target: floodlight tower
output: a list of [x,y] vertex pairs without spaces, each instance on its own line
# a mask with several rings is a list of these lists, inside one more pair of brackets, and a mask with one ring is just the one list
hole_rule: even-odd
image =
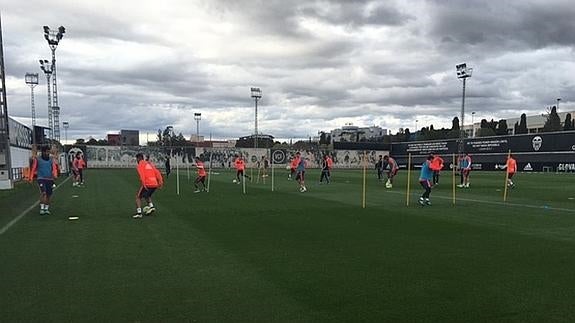
[[254,148],[258,148],[257,140],[258,136],[258,114],[257,110],[258,104],[258,100],[262,98],[262,93],[260,88],[252,87],[251,90],[251,97],[254,98],[255,102],[255,127]]
[[556,100],[557,102],[557,112],[559,112],[559,104],[561,100],[561,98],[557,98]]
[[65,141],[67,144],[67,131],[69,127],[69,122],[65,122],[67,121],[63,122],[63,126],[65,134]]
[[28,86],[30,86],[31,90],[31,112],[32,130],[33,136],[32,141],[34,145],[36,144],[35,140],[36,140],[35,136],[34,131],[36,124],[35,104],[34,89],[38,84],[39,83],[38,74],[36,73],[26,73],[25,76],[25,81]]
[[53,65],[49,61],[44,59],[45,60],[39,60],[41,69],[45,73],[47,80],[47,86],[48,108],[48,119],[49,135],[49,139],[54,139],[53,134],[53,112],[51,87],[51,83],[50,83],[53,72]]
[[51,29],[47,26],[43,26],[44,33],[44,37],[47,41],[50,48],[52,52],[52,64],[53,76],[52,78],[53,84],[52,88],[53,92],[52,106],[53,122],[53,135],[55,140],[59,141],[60,139],[59,116],[60,112],[60,108],[58,102],[57,86],[56,67],[56,58],[55,54],[57,46],[65,33],[65,28],[62,26],[58,27],[57,31]]
[[196,142],[199,142],[199,127],[201,119],[201,113],[194,113],[194,119],[196,120],[197,124],[196,138]]
[[460,139],[458,147],[458,155],[462,155],[464,151],[464,142],[465,132],[463,128],[464,126],[465,101],[466,79],[472,76],[473,68],[467,67],[466,63],[456,65],[456,69],[457,77],[463,80],[462,104],[461,107],[460,131]]

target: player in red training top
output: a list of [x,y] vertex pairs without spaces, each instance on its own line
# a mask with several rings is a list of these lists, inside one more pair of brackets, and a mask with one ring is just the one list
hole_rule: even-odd
[[74,179],[73,186],[79,186],[84,184],[83,170],[86,166],[86,164],[83,158],[81,152],[77,152],[74,159],[72,163],[72,168],[74,176]]
[[431,162],[434,170],[433,179],[433,185],[438,185],[439,183],[439,178],[441,170],[444,166],[444,161],[439,154],[433,154],[433,158]]
[[234,163],[236,170],[236,178],[235,182],[240,185],[242,178],[252,179],[247,175],[245,173],[245,162],[242,156],[240,155],[236,155],[235,158]]
[[514,176],[517,170],[517,163],[513,155],[510,154],[507,160],[506,166],[507,170],[507,183],[508,187],[512,188],[516,187],[512,179]]
[[[205,170],[204,163],[199,157],[195,157],[195,166],[197,169],[197,176],[194,183],[195,189],[194,193],[198,193],[202,191],[206,191],[206,187],[205,182],[207,175]],[[199,184],[203,185],[201,190],[200,190]]]
[[141,200],[144,199],[149,204],[144,209],[144,213],[147,215],[151,214],[156,211],[156,210],[151,198],[156,189],[161,187],[163,184],[163,179],[158,169],[151,163],[145,160],[142,153],[138,153],[136,156],[137,164],[137,170],[141,184],[136,197],[136,203],[137,207],[136,214],[133,215],[133,218],[142,218],[142,205]]

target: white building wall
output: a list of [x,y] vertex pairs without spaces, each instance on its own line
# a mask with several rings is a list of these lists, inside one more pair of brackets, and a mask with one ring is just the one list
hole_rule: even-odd
[[31,150],[29,149],[21,148],[12,146],[10,147],[11,167],[14,168],[19,168],[28,167],[29,165],[29,159],[31,156]]

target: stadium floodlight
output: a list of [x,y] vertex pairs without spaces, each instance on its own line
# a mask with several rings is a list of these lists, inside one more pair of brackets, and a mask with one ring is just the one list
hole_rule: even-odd
[[47,26],[43,26],[44,36],[52,52],[52,83],[52,99],[51,114],[52,116],[53,130],[50,132],[53,133],[53,139],[60,141],[60,136],[59,119],[60,109],[58,99],[56,68],[56,59],[55,52],[58,45],[60,41],[63,37],[66,31],[64,27],[60,26],[57,30],[52,30]]
[[51,79],[53,71],[53,66],[47,59],[41,60],[43,59],[39,60],[41,70],[45,73],[47,80],[47,86],[48,108],[48,115],[49,139],[53,139],[53,111],[52,100],[51,83]]
[[26,73],[25,76],[25,82],[31,89],[31,117],[32,125],[33,139],[32,137],[33,144],[36,144],[35,140],[36,140],[34,133],[34,131],[36,124],[35,102],[34,89],[39,83],[39,80],[38,73]]
[[556,107],[558,112],[559,110],[559,104],[561,100],[561,98],[557,98],[556,100],[557,102],[557,106]]
[[194,118],[196,121],[197,125],[196,138],[196,142],[200,141],[199,140],[199,126],[201,119],[201,113],[194,113]]
[[50,47],[51,46],[58,46],[59,42],[63,37],[65,33],[65,27],[62,26],[58,27],[58,30],[51,30],[49,26],[43,26],[44,36]]
[[254,98],[255,102],[255,113],[254,134],[254,148],[258,148],[257,142],[258,134],[258,109],[257,111],[258,105],[258,100],[262,98],[262,93],[261,89],[256,87],[252,87],[251,90],[251,97]]
[[466,79],[472,76],[473,68],[468,67],[466,63],[456,65],[456,73],[458,78],[463,80],[462,104],[461,107],[460,131],[460,139],[458,147],[458,155],[462,155],[464,151],[464,141],[465,135],[464,124],[465,102]]

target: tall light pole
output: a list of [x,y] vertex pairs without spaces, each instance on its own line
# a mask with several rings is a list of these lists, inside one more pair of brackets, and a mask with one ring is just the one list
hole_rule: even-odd
[[62,39],[66,29],[62,26],[58,27],[57,31],[51,29],[47,26],[43,26],[44,33],[44,37],[47,41],[52,53],[52,72],[53,76],[52,78],[53,84],[52,88],[53,92],[52,108],[53,122],[53,135],[55,140],[60,141],[60,131],[59,122],[60,108],[58,102],[57,86],[56,67],[56,59],[55,52],[60,40]]
[[0,184],[3,184],[6,180],[11,181],[13,177],[11,166],[10,147],[10,130],[8,124],[9,122],[6,92],[4,56],[3,50],[2,27],[1,15],[0,17]]
[[53,65],[49,61],[44,59],[45,60],[39,60],[41,69],[45,73],[47,80],[47,86],[48,108],[48,119],[49,135],[49,139],[54,139],[53,134],[53,113],[52,98],[51,85],[50,83],[53,71]]
[[456,65],[456,69],[457,77],[463,80],[462,102],[461,107],[460,131],[460,139],[458,147],[458,155],[462,155],[464,151],[464,144],[465,132],[463,128],[464,126],[465,101],[466,79],[471,77],[473,69],[468,67],[467,67],[466,63]]
[[556,100],[557,102],[557,112],[559,112],[559,104],[561,100],[561,98],[557,98]]
[[418,130],[418,119],[416,119],[415,122],[415,132],[419,131]]
[[201,119],[201,113],[194,113],[194,119],[195,119],[197,124],[196,133],[196,142],[199,142],[199,127]]
[[476,112],[474,110],[472,113],[472,138],[476,137],[475,136],[475,132],[474,117]]
[[25,76],[25,81],[28,86],[30,86],[31,90],[31,107],[32,129],[32,142],[34,146],[36,143],[35,129],[36,123],[35,102],[34,92],[34,88],[38,85],[39,81],[37,73],[26,73]]
[[65,141],[67,144],[67,131],[69,127],[69,122],[63,122],[63,126],[65,134]]
[[259,88],[252,87],[251,90],[251,97],[254,98],[255,102],[255,122],[254,126],[255,130],[254,143],[254,148],[258,148],[257,139],[258,141],[258,114],[257,110],[258,104],[258,100],[261,99],[262,95],[261,89]]

